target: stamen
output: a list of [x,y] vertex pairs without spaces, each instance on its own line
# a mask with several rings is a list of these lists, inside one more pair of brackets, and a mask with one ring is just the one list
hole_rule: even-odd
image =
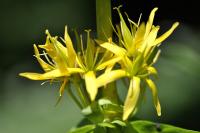
[[142,16],[142,14],[141,12],[137,25],[139,26],[140,25],[140,21]]
[[50,60],[47,55],[49,55],[44,51],[43,50],[43,55],[44,55],[48,63],[52,65],[53,67],[54,65]]
[[128,20],[131,26],[131,24],[132,24],[137,27],[139,26],[135,23],[135,22],[131,20],[126,12],[125,11],[125,15],[126,15]]
[[43,85],[51,81],[48,81],[50,80],[46,81],[45,81],[40,84]]

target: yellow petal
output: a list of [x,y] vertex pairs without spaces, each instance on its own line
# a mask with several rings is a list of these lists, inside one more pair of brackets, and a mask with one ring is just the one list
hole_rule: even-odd
[[[133,62],[126,56],[123,58],[123,64],[120,65],[122,66],[123,69],[126,69],[126,70],[128,73],[132,73],[132,69],[133,69]],[[125,66],[123,67],[123,66]],[[124,68],[125,67],[125,68]]]
[[172,32],[176,29],[179,24],[177,21],[176,23],[174,23],[170,29],[158,38],[155,40],[154,45],[155,45],[159,44],[163,41],[168,37],[169,37],[170,34],[172,34]]
[[120,15],[121,22],[120,23],[122,35],[124,42],[126,48],[130,48],[133,42],[133,37],[131,33],[124,20],[123,19],[122,15]]
[[148,67],[147,69],[150,75],[151,74],[157,75],[158,74],[157,70],[153,67]]
[[126,71],[122,70],[114,70],[103,74],[97,78],[97,82],[96,82],[98,87],[100,87],[112,82],[120,78],[127,76],[127,75]]
[[127,25],[126,24],[126,23],[123,18],[122,14],[120,12],[120,7],[114,9],[117,9],[118,13],[120,17],[120,23],[122,36],[124,41],[124,45],[126,48],[130,48],[130,46],[131,46],[133,41],[133,37]]
[[158,7],[154,8],[151,12],[147,23],[146,26],[145,39],[147,37],[152,27],[155,14],[155,12],[159,9],[157,8]]
[[130,115],[134,110],[137,104],[139,98],[140,92],[140,78],[136,77],[133,77],[130,82],[130,86],[129,87],[128,92],[124,105],[123,120],[127,120]]
[[67,51],[67,48],[62,45],[59,41],[56,40],[58,39],[52,38],[51,39],[52,43],[53,43],[55,54],[56,54],[53,58],[53,59],[62,72],[68,65],[66,64],[70,62],[69,61],[68,59],[70,58]]
[[79,68],[67,68],[67,70],[69,74],[80,73],[84,73],[85,71],[83,69]]
[[67,48],[62,45],[58,40],[57,37],[52,37],[48,31],[48,30],[46,31],[47,37],[45,45],[39,45],[39,47],[45,49],[47,53],[52,59],[56,65],[60,70],[61,71],[65,71],[67,66],[68,61],[68,57]]
[[50,71],[43,74],[37,73],[25,72],[27,73],[20,73],[19,75],[27,78],[33,80],[45,80],[59,78],[57,77],[69,76],[69,73],[65,72],[60,72],[60,70],[59,69],[55,69],[55,70]]
[[39,63],[45,72],[48,71],[52,70],[53,68],[53,67],[41,59],[40,56],[37,46],[34,44],[34,48],[35,56],[37,59]]
[[144,44],[141,49],[141,53],[144,49],[145,51],[144,56],[146,57],[149,52],[150,51],[157,36],[158,31],[160,27],[158,26],[154,27],[153,27],[147,38],[145,43]]
[[156,54],[153,59],[153,60],[149,66],[151,66],[156,63],[160,55],[161,51],[162,50],[158,50]]
[[69,59],[68,57],[69,61],[70,67],[74,67],[75,63],[76,53],[74,49],[73,44],[67,30],[67,25],[65,28],[65,33],[64,37],[66,45],[68,51],[68,55]]
[[98,65],[96,69],[99,70],[101,70],[105,68],[106,66],[113,65],[117,62],[121,60],[121,57],[116,57],[114,58],[109,60],[102,63],[103,64]]
[[137,30],[135,35],[135,39],[133,44],[131,48],[129,49],[128,50],[128,51],[130,55],[134,55],[135,51],[139,48],[140,48],[144,41],[145,28],[145,24],[143,23],[142,23]]
[[76,58],[76,62],[78,66],[82,68],[82,69],[86,71],[86,67],[84,65],[82,59],[81,61],[81,56],[77,55]]
[[157,112],[158,116],[161,116],[161,108],[160,103],[158,98],[158,94],[156,86],[152,80],[150,79],[146,79],[146,81],[149,87],[152,92],[154,104]]
[[145,23],[142,23],[137,30],[135,36],[135,44],[137,44],[143,40],[145,32]]
[[102,44],[99,45],[102,47],[106,49],[119,56],[124,56],[126,54],[126,50],[125,49],[120,47],[116,45],[111,44],[111,43],[106,42]]
[[97,94],[98,90],[96,82],[96,77],[94,72],[92,71],[87,72],[84,76],[85,76],[85,79],[86,89],[89,95],[91,100],[94,101]]

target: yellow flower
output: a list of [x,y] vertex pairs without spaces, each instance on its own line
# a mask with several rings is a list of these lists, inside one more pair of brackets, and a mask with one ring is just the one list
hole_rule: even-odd
[[[113,42],[107,42],[100,44],[100,46],[112,52],[117,56],[122,58],[121,62],[120,60],[121,69],[126,71],[126,74],[122,73],[115,73],[111,71],[110,73],[112,76],[112,81],[119,77],[128,76],[130,80],[129,90],[127,96],[125,100],[124,107],[123,120],[125,120],[136,110],[139,97],[140,97],[141,81],[142,80],[148,85],[152,92],[155,107],[159,116],[161,115],[161,109],[160,104],[158,98],[156,86],[149,76],[153,74],[157,74],[156,69],[152,66],[157,60],[161,50],[158,50],[158,46],[173,32],[178,25],[178,22],[174,23],[170,29],[161,36],[157,38],[157,34],[160,27],[155,25],[154,27],[153,22],[155,14],[158,8],[155,8],[151,11],[148,22],[145,24],[144,22],[140,24],[140,18],[137,24],[128,18],[130,25],[130,31],[126,24],[120,11],[118,7],[117,9],[120,17],[120,26],[117,26],[117,32],[114,28],[119,40],[119,46]],[[101,80],[104,79],[100,77],[105,77],[109,75],[109,73],[101,75],[98,79],[98,81],[105,84],[111,81]]]
[[[83,77],[85,81],[86,89],[89,95],[91,100],[94,101],[96,96],[98,92],[98,88],[106,84],[102,83],[100,83],[98,82],[96,77],[97,73],[98,72],[106,68],[105,73],[111,70],[115,64],[117,62],[121,60],[121,57],[114,56],[113,54],[107,51],[103,50],[99,46],[95,46],[95,42],[94,40],[90,38],[90,32],[88,29],[87,34],[87,46],[85,50],[83,48],[83,42],[81,38],[81,44],[80,44],[82,48],[80,49],[82,49],[77,56],[76,60],[78,65],[82,71],[84,71],[85,72],[81,74]],[[108,79],[108,77],[104,77],[104,80]]]
[[[66,46],[65,48],[60,42],[59,42],[57,37],[53,37],[49,34],[48,29],[46,32],[47,36],[46,41],[44,45],[39,45],[39,48],[44,49],[44,51],[41,55],[39,52],[38,48],[34,43],[34,49],[35,55],[34,55],[38,61],[44,71],[44,73],[34,73],[30,72],[20,73],[19,75],[30,79],[33,80],[49,80],[53,81],[54,80],[58,80],[62,82],[62,84],[60,88],[60,96],[62,96],[62,94],[66,85],[69,76],[74,73],[82,73],[83,71],[79,68],[75,68],[75,62],[76,54],[72,44],[72,42],[69,36],[67,30],[67,26],[65,29],[65,34],[64,39],[62,39]],[[40,57],[42,56],[47,60],[45,61]]]
[[[34,55],[45,73],[34,73],[30,72],[20,73],[21,76],[34,80],[50,80],[52,83],[54,80],[62,82],[59,92],[61,97],[69,82],[73,84],[78,89],[79,101],[77,100],[75,95],[73,98],[81,108],[88,106],[92,102],[94,101],[98,93],[98,88],[102,87],[106,87],[107,84],[115,81],[121,78],[128,77],[129,81],[129,87],[126,98],[124,102],[124,106],[122,119],[126,120],[137,111],[138,106],[142,99],[144,91],[143,84],[147,85],[151,91],[153,96],[154,105],[159,117],[161,114],[161,108],[155,83],[150,76],[153,75],[157,75],[157,70],[153,65],[155,64],[160,54],[160,50],[158,48],[163,41],[175,30],[179,23],[178,22],[174,23],[170,29],[161,36],[156,37],[160,27],[153,25],[154,16],[158,8],[154,8],[151,12],[147,23],[140,23],[140,18],[137,24],[128,18],[130,25],[129,29],[118,7],[117,9],[120,18],[120,23],[114,31],[118,37],[118,44],[114,43],[111,38],[106,42],[96,41],[90,38],[90,30],[87,31],[87,38],[86,47],[84,47],[82,36],[78,36],[76,32],[76,43],[77,49],[75,50],[71,39],[67,31],[67,27],[65,27],[65,32],[64,39],[61,37],[62,43],[58,40],[58,37],[52,37],[48,31],[46,31],[47,37],[44,45],[33,46],[35,55]],[[43,53],[39,52],[38,48],[42,49]],[[120,66],[114,65],[118,62]],[[82,100],[82,105],[81,106],[80,100]],[[96,45],[97,42],[100,45]],[[83,81],[85,82],[78,82]]]
[[[43,69],[45,73],[34,73],[30,72],[20,73],[19,75],[27,78],[33,80],[52,80],[50,81],[57,80],[62,82],[60,89],[60,97],[63,93],[68,81],[73,79],[72,74],[79,74],[80,77],[85,80],[85,87],[89,95],[91,100],[94,101],[96,96],[98,92],[98,88],[105,84],[98,84],[96,78],[96,72],[100,71],[106,68],[107,72],[112,69],[116,62],[118,62],[122,58],[113,55],[113,54],[107,51],[107,52],[98,46],[99,45],[95,46],[95,40],[91,39],[89,33],[91,32],[87,30],[87,48],[84,50],[83,45],[82,37],[78,38],[80,40],[80,44],[77,44],[81,47],[81,51],[77,53],[73,47],[73,44],[69,35],[68,34],[66,26],[65,31],[64,39],[60,39],[65,43],[65,47],[60,41],[59,42],[57,37],[52,37],[47,30],[46,32],[47,36],[46,43],[38,46],[34,45],[34,49],[35,55],[34,55]],[[41,54],[39,52],[38,47],[45,51]],[[45,62],[41,57],[42,55],[46,60]]]

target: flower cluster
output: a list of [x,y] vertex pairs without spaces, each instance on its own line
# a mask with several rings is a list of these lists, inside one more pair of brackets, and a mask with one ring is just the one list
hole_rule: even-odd
[[[116,34],[118,42],[113,42],[111,38],[106,42],[96,39],[97,40],[90,38],[90,31],[87,31],[87,38],[85,43],[81,34],[80,37],[76,32],[76,42],[73,43],[69,35],[66,26],[65,31],[64,38],[52,37],[48,31],[46,31],[47,37],[44,45],[34,45],[35,56],[45,73],[33,73],[27,72],[19,75],[33,80],[48,80],[51,82],[58,81],[62,83],[59,92],[61,98],[65,89],[66,89],[70,95],[75,101],[81,109],[83,109],[91,105],[96,101],[103,98],[106,98],[110,100],[119,99],[118,94],[110,94],[106,97],[102,95],[101,90],[110,92],[114,88],[109,86],[119,80],[123,80],[129,84],[127,95],[124,101],[120,102],[115,102],[115,105],[119,105],[122,109],[121,119],[125,121],[133,114],[135,113],[140,102],[143,97],[146,84],[150,90],[151,90],[155,107],[159,116],[161,115],[161,109],[156,86],[151,78],[151,75],[156,75],[158,70],[153,66],[156,62],[160,54],[159,46],[174,30],[178,26],[178,22],[174,23],[170,29],[161,36],[157,37],[159,26],[154,26],[153,23],[154,16],[157,9],[156,7],[151,11],[148,22],[145,24],[144,22],[140,23],[140,18],[137,24],[128,18],[129,26],[126,23],[118,7],[117,9],[120,17],[120,25],[117,25],[113,30]],[[75,96],[71,90],[70,86],[75,86],[77,94]],[[39,52],[38,48],[42,49],[43,53]],[[114,86],[115,93],[117,91],[116,86]]]

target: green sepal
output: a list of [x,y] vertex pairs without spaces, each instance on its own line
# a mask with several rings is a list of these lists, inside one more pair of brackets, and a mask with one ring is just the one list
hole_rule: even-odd
[[108,128],[115,128],[115,125],[111,123],[107,122],[102,122],[104,123],[99,123],[98,126]]
[[96,126],[92,124],[93,125],[87,125],[74,129],[73,128],[70,132],[69,130],[69,133],[88,133],[94,130]]
[[200,133],[200,132],[196,131],[189,130],[181,128],[166,124],[160,124],[148,121],[138,120],[136,121],[130,122],[131,126],[134,127],[135,130],[139,133]]

